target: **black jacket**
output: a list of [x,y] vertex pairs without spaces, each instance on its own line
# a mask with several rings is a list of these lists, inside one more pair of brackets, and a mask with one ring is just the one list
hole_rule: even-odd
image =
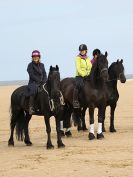
[[47,76],[44,65],[43,63],[34,64],[36,63],[33,62],[29,63],[29,64],[27,68],[27,71],[29,75],[29,82],[28,84],[29,96],[31,95],[35,95],[37,93],[37,89],[39,85],[45,83],[47,80]]

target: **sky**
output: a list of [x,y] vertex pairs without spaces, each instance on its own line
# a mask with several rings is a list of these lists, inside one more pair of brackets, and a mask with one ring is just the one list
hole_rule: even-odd
[[83,0],[11,0],[0,0],[0,62],[1,60],[0,69],[0,81],[17,80],[28,80],[27,66],[31,61],[31,52],[36,49],[40,51],[42,56],[41,60],[45,65],[46,70],[48,74],[50,65],[59,65],[61,77],[75,76],[75,57],[79,54],[78,48],[80,44],[85,43],[88,47],[88,56],[92,59],[92,52],[95,48],[99,48],[103,54],[106,50],[108,53],[108,60],[110,64],[118,59],[123,59],[124,61],[125,70],[126,74],[133,74],[133,59],[132,55],[133,47],[133,1],[131,0]]

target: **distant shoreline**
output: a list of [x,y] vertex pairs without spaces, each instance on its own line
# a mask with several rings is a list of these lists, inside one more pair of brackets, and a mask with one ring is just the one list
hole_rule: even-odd
[[0,81],[0,86],[6,86],[19,85],[27,85],[28,83],[28,81],[24,80],[17,80],[15,81]]
[[[12,81],[0,81],[0,86],[6,86],[19,85],[27,85],[28,84],[28,80],[16,80]],[[132,81],[133,79],[133,74],[128,74],[130,75],[126,75],[126,77],[128,81]]]

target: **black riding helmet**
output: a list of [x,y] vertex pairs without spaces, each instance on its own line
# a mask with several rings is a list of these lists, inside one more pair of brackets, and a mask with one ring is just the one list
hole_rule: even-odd
[[79,47],[79,51],[82,51],[87,50],[87,46],[85,44],[81,44]]
[[101,53],[101,52],[99,49],[95,49],[93,52],[93,56],[98,55],[102,54]]

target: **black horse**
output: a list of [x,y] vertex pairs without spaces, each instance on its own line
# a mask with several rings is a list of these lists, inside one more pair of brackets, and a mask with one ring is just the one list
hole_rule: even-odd
[[[117,60],[117,62],[112,63],[110,67],[109,68],[109,80],[106,84],[107,90],[108,99],[107,102],[107,106],[110,106],[110,132],[116,132],[116,130],[114,126],[114,114],[117,104],[118,98],[119,100],[119,95],[117,87],[117,82],[119,79],[121,83],[125,83],[126,82],[126,78],[124,72],[123,60]],[[104,120],[103,122],[103,130],[105,133]],[[104,115],[104,119],[105,121],[105,117]],[[106,112],[106,109],[105,110]]]
[[[98,114],[99,132],[98,130],[97,138],[99,139],[104,137],[102,133],[102,124],[104,116],[104,112],[106,104],[105,84],[105,80],[106,82],[108,79],[108,66],[107,53],[106,51],[105,55],[100,55],[95,65],[93,65],[90,76],[88,76],[85,78],[84,79],[84,86],[80,92],[79,95],[79,101],[82,109],[84,107],[89,107],[90,123],[93,124],[94,124],[94,108],[97,107],[98,107],[99,112]],[[72,112],[74,112],[74,113],[78,119],[77,120],[78,125],[80,126],[80,121],[79,114],[81,117],[81,109],[73,109],[72,103],[73,101],[73,92],[75,85],[75,79],[73,78],[67,78],[61,81],[61,90],[63,94],[64,98],[66,104],[64,108],[64,114],[63,118],[64,124],[64,128],[69,128],[70,126],[70,120]],[[89,135],[89,139],[95,138],[94,137],[94,135],[90,133]]]
[[[123,60],[117,60],[117,61],[112,63],[109,68],[108,70],[109,74],[109,79],[106,83],[106,86],[107,102],[106,106],[110,106],[111,110],[110,111],[110,132],[116,132],[116,130],[114,126],[114,114],[117,104],[118,98],[119,100],[119,95],[117,87],[117,82],[119,79],[121,83],[125,83],[126,82],[126,78],[124,72]],[[84,107],[81,111],[81,121],[82,129],[84,130],[86,129],[85,118],[85,114],[87,107]],[[104,113],[103,126],[102,124],[103,132],[107,131],[105,129],[104,123],[105,119],[105,115]],[[74,117],[74,122],[75,120],[75,115],[73,115]],[[105,111],[106,113],[106,108]]]
[[[51,135],[50,118],[51,116],[55,116],[56,123],[57,139],[58,148],[66,146],[62,143],[60,132],[60,115],[62,111],[63,104],[63,100],[62,95],[60,89],[60,75],[58,66],[56,64],[56,68],[51,66],[46,84],[42,85],[38,88],[38,92],[35,99],[35,106],[34,104],[35,110],[35,114],[33,115],[44,116],[48,138],[47,143],[47,149],[55,148],[53,147],[51,140]],[[11,98],[11,121],[10,125],[11,129],[11,134],[8,143],[9,146],[14,146],[14,138],[13,140],[14,129],[16,126],[16,133],[18,140],[24,141],[26,145],[30,146],[32,143],[30,140],[28,128],[29,122],[32,116],[32,115],[29,114],[29,98],[24,99],[24,95],[27,89],[27,86],[23,86],[18,88],[12,93]]]

